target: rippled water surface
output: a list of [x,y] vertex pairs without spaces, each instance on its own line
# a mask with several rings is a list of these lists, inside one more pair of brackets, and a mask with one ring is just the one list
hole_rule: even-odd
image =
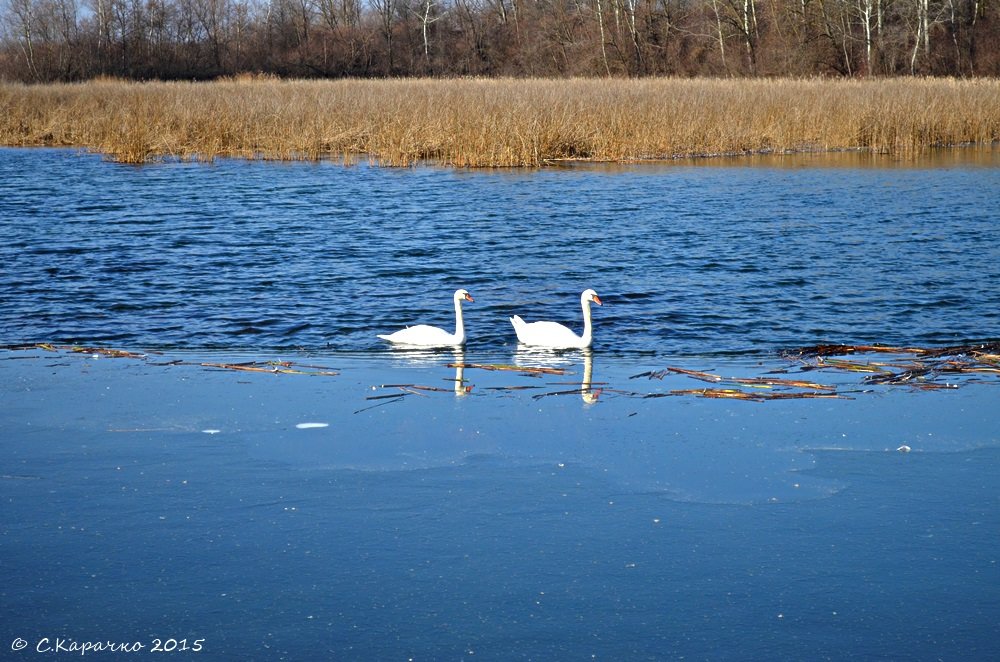
[[801,157],[758,161],[621,167],[581,166],[533,171],[467,171],[435,168],[389,169],[357,165],[228,161],[122,166],[77,151],[5,149],[0,151],[0,342],[80,342],[144,348],[293,348],[364,352],[384,347],[375,336],[413,322],[452,325],[451,294],[458,287],[470,288],[477,302],[465,306],[470,350],[503,351],[516,344],[508,316],[556,320],[580,327],[579,292],[594,287],[607,305],[595,310],[596,350],[607,353],[673,355],[757,352],[828,341],[936,344],[995,338],[1000,329],[1000,151],[914,166],[860,157]]

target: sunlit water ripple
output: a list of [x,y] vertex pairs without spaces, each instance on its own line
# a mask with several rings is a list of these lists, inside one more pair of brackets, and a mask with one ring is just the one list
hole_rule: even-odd
[[133,348],[378,351],[385,345],[374,336],[415,322],[452,326],[451,292],[466,286],[477,300],[465,306],[470,352],[509,352],[517,341],[506,318],[549,319],[580,327],[579,292],[593,286],[607,305],[595,310],[595,350],[607,354],[693,355],[766,353],[784,347],[830,342],[934,345],[1000,338],[1000,154],[927,166],[818,157],[737,163],[645,165],[630,167],[581,166],[530,171],[468,171],[428,167],[393,169],[357,165],[220,161],[213,164],[165,163],[132,168],[71,150],[1,149],[0,154],[0,292],[0,343],[75,342]]

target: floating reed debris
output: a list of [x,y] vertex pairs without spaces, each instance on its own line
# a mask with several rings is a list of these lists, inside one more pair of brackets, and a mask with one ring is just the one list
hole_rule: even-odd
[[543,398],[551,396],[576,395],[582,396],[586,401],[591,403],[597,401],[602,394],[612,394],[621,396],[639,398],[654,397],[658,397],[664,394],[646,394],[630,391],[593,385],[582,385],[577,388],[547,392],[533,395],[532,398],[537,400]]
[[967,354],[974,355],[986,355],[1000,353],[1000,342],[985,342],[979,343],[933,348],[905,347],[878,345],[823,344],[783,350],[780,354],[785,358],[809,358],[831,356],[841,356],[849,354],[880,353],[907,355],[917,355],[929,357],[951,356]]
[[669,367],[658,371],[649,371],[634,375],[629,379],[634,379],[642,377],[647,377],[651,379],[662,379],[668,374],[673,373],[685,375],[704,381],[711,382],[720,382],[724,380],[721,376],[705,372],[679,368],[673,367]]
[[[799,362],[799,370],[833,370],[849,372],[868,373],[863,379],[865,384],[888,385],[904,385],[926,390],[959,387],[956,383],[934,381],[941,377],[951,378],[974,375],[1000,374],[1000,356],[996,353],[1000,348],[1000,342],[986,342],[982,343],[935,348],[873,346],[869,345],[823,345],[800,348],[781,353],[785,358]],[[836,355],[865,354],[879,354],[906,355],[910,358],[906,362],[868,361],[864,362],[835,358]]]
[[354,414],[360,413],[381,405],[396,402],[409,395],[414,395],[426,398],[431,396],[427,393],[445,393],[466,394],[472,391],[472,386],[463,384],[463,380],[450,380],[456,382],[456,388],[449,389],[433,386],[407,383],[385,384],[370,387],[374,390],[379,389],[394,389],[398,392],[366,396],[367,401],[378,401],[376,404],[356,410]]
[[453,392],[452,390],[431,386],[412,384],[384,384],[379,386],[382,388],[394,388],[411,391],[421,391],[444,392]]
[[810,389],[820,391],[835,391],[836,387],[803,380],[795,380],[760,377],[754,378],[730,378],[728,381],[739,384],[764,387],[779,386],[804,389]]
[[94,347],[70,346],[64,346],[58,347],[46,344],[38,344],[38,348],[50,351],[66,351],[83,354],[98,355],[110,358],[127,358],[145,360],[148,354],[142,353],[143,354],[118,349]]
[[227,370],[255,372],[265,372],[270,373],[276,370],[272,367],[264,367],[259,365],[255,362],[249,363],[221,363],[203,362],[198,364],[203,367],[215,368]]
[[825,391],[835,391],[836,387],[803,380],[795,380],[765,377],[742,378],[738,377],[724,377],[715,374],[694,370],[672,367],[668,367],[662,370],[646,372],[634,375],[630,379],[645,377],[662,380],[667,374],[681,374],[702,381],[717,383],[726,383],[752,386],[761,388],[780,387],[798,388]]
[[270,361],[266,362],[225,363],[203,362],[197,364],[203,367],[237,371],[258,372],[273,374],[292,374],[326,376],[338,376],[338,372],[321,369],[312,369],[304,370],[297,367],[294,363],[287,361]]
[[533,395],[532,398],[536,400],[544,397],[566,395],[587,395],[595,393],[600,394],[601,389],[581,388],[570,389],[557,391],[552,391]]
[[515,385],[513,386],[493,386],[483,387],[482,390],[497,391],[510,391],[529,390],[545,388],[540,385]]
[[[900,347],[877,345],[851,345],[829,344],[797,348],[780,353],[784,358],[795,361],[799,371],[827,370],[845,373],[863,373],[862,384],[870,386],[905,386],[922,390],[952,389],[960,387],[956,379],[969,380],[978,375],[1000,375],[1000,342],[988,342],[940,348]],[[822,397],[841,398],[858,390],[845,391],[835,386],[804,380],[769,377],[727,377],[703,371],[672,367],[660,370],[648,371],[634,375],[630,379],[644,378],[661,380],[670,375],[679,375],[706,382],[758,389],[780,389],[773,392],[748,391],[741,388],[680,389],[664,393],[647,394],[643,397],[664,397],[670,395],[695,395],[701,397],[724,398],[754,401]],[[844,355],[856,356],[864,354],[879,356],[895,355],[901,358],[897,361],[840,359]]]
[[[296,364],[290,361],[254,361],[233,363],[209,362],[194,363],[178,359],[156,364],[161,366],[184,365],[196,365],[208,368],[236,371],[323,376],[337,376],[340,372],[321,366]],[[124,358],[147,361],[150,354],[159,355],[159,352],[147,352],[139,353],[120,349],[70,345],[57,345],[50,343],[28,344],[0,346],[0,349],[12,351],[38,349],[50,352],[67,352],[112,358]]]
[[[630,379],[664,380],[670,375],[711,383],[711,387],[644,393],[615,389],[606,382],[550,382],[545,386],[530,384],[484,387],[483,391],[506,392],[567,386],[572,387],[533,394],[533,400],[562,395],[580,395],[590,404],[603,393],[645,399],[675,396],[687,396],[760,402],[777,400],[831,398],[850,399],[849,394],[871,392],[877,387],[904,387],[922,390],[955,389],[966,383],[1000,384],[1000,341],[942,348],[894,347],[879,345],[822,345],[799,348],[781,353],[800,372],[819,370],[844,374],[860,374],[863,389],[851,384],[837,386],[806,379],[782,378],[769,376],[777,371],[787,375],[791,369],[776,370],[766,376],[750,377],[727,377],[714,373],[673,366],[632,375]],[[340,373],[321,366],[297,364],[289,361],[206,362],[191,363],[180,359],[154,365],[194,365],[214,369],[262,373],[336,376]],[[413,383],[382,384],[371,389],[395,389],[393,393],[375,394],[365,399],[377,403],[361,409],[357,413],[412,395],[428,398],[430,393],[468,394],[473,388],[461,378],[447,379],[455,384],[453,389]],[[64,352],[148,361],[148,354],[108,348],[38,344],[0,346],[0,350]],[[545,375],[565,375],[567,370],[560,368],[462,362],[445,364],[447,368],[511,372],[536,380]],[[852,356],[851,360],[839,357],[844,355]]]
[[728,399],[734,399],[757,402],[763,402],[768,400],[791,399],[813,399],[817,398],[840,399],[851,399],[846,396],[835,393],[825,392],[779,393],[752,393],[737,389],[686,389],[670,391],[669,395],[692,395],[705,398]]
[[396,399],[401,398],[405,396],[414,393],[411,391],[409,392],[395,393],[379,395],[368,396],[364,399],[368,400],[373,400]]
[[108,348],[68,345],[55,345],[51,343],[33,343],[29,344],[17,344],[0,346],[0,350],[15,351],[22,351],[36,349],[54,353],[65,352],[94,355],[98,355],[110,358],[127,358],[143,360],[147,359],[149,353],[139,353],[123,350]]
[[357,414],[386,404],[390,404],[401,400],[409,394],[407,393],[404,392],[400,393],[381,395],[367,397],[366,400],[379,400],[377,403],[354,411],[353,414]]
[[738,154],[857,150],[911,157],[936,146],[990,144],[1000,140],[1000,79],[883,78],[864,80],[816,79],[437,79],[308,81],[252,78],[209,82],[131,82],[109,79],[73,84],[31,85],[0,83],[0,144],[20,146],[74,146],[98,151],[119,162],[140,163],[160,158],[211,160],[217,157],[287,160],[354,159],[360,154],[381,165],[405,167],[424,160],[459,167],[536,167],[568,160],[623,162]]
[[565,375],[567,370],[559,368],[521,366],[509,364],[488,364],[466,363],[449,363],[446,367],[452,368],[475,369],[479,369],[491,371],[506,371],[517,372],[533,376],[548,375]]
[[865,363],[849,361],[848,360],[818,357],[815,367],[819,368],[828,367],[851,372],[880,373],[887,373],[882,364]]

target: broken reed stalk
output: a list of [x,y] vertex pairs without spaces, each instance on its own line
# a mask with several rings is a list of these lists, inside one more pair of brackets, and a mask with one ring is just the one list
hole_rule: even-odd
[[421,391],[444,392],[452,393],[453,389],[446,389],[438,387],[413,384],[384,384],[379,386],[382,388],[393,388],[410,390]]
[[202,362],[197,365],[204,367],[236,371],[257,372],[272,374],[290,374],[324,376],[338,376],[338,372],[323,369],[319,370],[304,370],[296,368],[294,363],[285,361],[269,361],[271,362],[227,363]]
[[791,399],[852,399],[847,396],[835,393],[825,392],[779,393],[752,393],[736,389],[683,389],[670,391],[669,395],[692,395],[700,397],[720,399],[733,399],[757,402],[762,402],[770,400]]
[[535,367],[521,366],[509,364],[488,364],[466,363],[450,363],[445,366],[451,368],[476,369],[481,369],[491,371],[505,371],[518,372],[526,374],[537,375],[549,374],[554,375],[565,375],[567,370],[558,368]]
[[405,398],[409,394],[405,392],[398,393],[378,396],[370,396],[365,399],[368,400],[379,400],[374,404],[370,405],[354,411],[353,414],[357,414],[387,404],[398,402]]
[[71,146],[96,150],[119,162],[140,163],[162,157],[209,161],[219,156],[283,160],[354,159],[359,153],[382,165],[407,166],[425,160],[460,167],[533,167],[573,159],[619,162],[715,155],[803,151],[856,150],[910,156],[941,145],[988,145],[1000,139],[1000,79],[914,79],[841,80],[823,79],[511,79],[283,80],[267,77],[243,77],[209,82],[129,82],[111,79],[72,84],[30,85],[0,82],[0,145]]

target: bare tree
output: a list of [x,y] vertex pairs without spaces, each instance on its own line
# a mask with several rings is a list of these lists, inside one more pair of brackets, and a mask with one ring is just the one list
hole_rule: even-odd
[[719,0],[711,0],[712,8],[715,19],[715,33],[719,48],[722,65],[724,69],[728,70],[725,47],[726,36],[723,29],[723,22],[722,15],[719,4]]
[[394,69],[393,36],[397,0],[371,0],[372,6],[376,13],[383,37],[385,41],[387,65],[383,74],[392,76]]
[[442,13],[438,8],[441,4],[436,0],[421,0],[418,8],[415,12],[420,20],[424,63],[428,70],[432,72],[433,68],[430,57],[430,47],[429,30],[431,25],[442,18]]
[[910,70],[911,74],[915,73],[917,56],[922,44],[925,55],[929,53],[929,0],[913,0],[913,6],[915,10],[914,22],[916,27],[912,55],[910,61]]
[[29,76],[33,80],[39,80],[39,73],[35,58],[34,31],[35,15],[36,9],[32,0],[10,0],[8,11],[5,15],[4,25],[13,37],[24,59]]
[[606,47],[606,40],[603,9],[601,0],[596,0],[596,10],[598,21],[601,56],[605,73],[609,78],[611,76]]

